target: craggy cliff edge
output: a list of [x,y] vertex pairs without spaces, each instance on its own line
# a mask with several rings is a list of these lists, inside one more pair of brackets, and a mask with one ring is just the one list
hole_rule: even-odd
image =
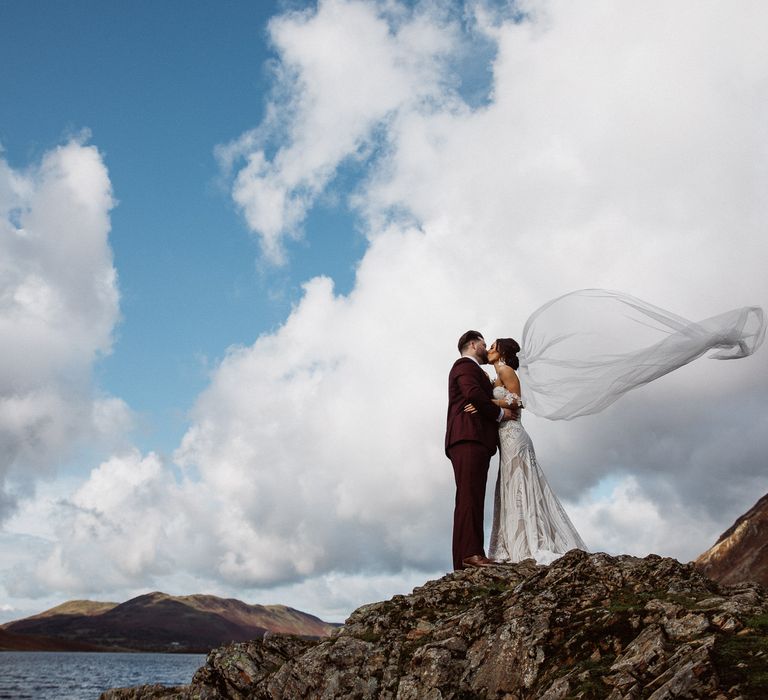
[[748,511],[737,519],[735,523],[721,535],[715,545],[698,557],[695,563],[698,569],[707,576],[723,584],[731,584],[747,580],[756,581],[768,587],[768,494],[766,494]]
[[768,596],[758,584],[721,586],[697,572],[693,566],[653,555],[643,559],[572,551],[547,568],[530,562],[453,573],[414,590],[412,594],[358,608],[335,635],[320,642],[269,634],[266,639],[229,645],[212,651],[188,687],[164,688],[157,685],[107,691],[102,700],[170,700],[338,698],[388,698],[404,700],[455,698],[558,699],[562,698],[661,699],[682,698],[768,698]]

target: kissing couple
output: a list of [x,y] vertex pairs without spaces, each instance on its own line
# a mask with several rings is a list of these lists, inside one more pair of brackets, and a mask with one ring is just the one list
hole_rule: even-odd
[[[515,340],[508,338],[497,339],[488,349],[481,333],[471,330],[463,334],[457,343],[461,356],[454,364],[449,375],[447,426],[445,441],[445,451],[453,466],[456,485],[456,496],[453,525],[453,569],[491,566],[498,562],[515,562],[531,557],[542,563],[549,563],[570,549],[586,547],[549,485],[537,462],[532,442],[520,419],[522,408],[520,381],[517,374],[519,345]],[[493,522],[489,558],[485,556],[483,519],[487,477],[491,458],[499,447],[500,451],[499,471],[495,490]],[[497,378],[493,382],[480,365],[493,364]]]
[[[522,409],[551,420],[567,420],[600,412],[629,391],[649,383],[713,350],[709,357],[723,361],[749,357],[762,345],[766,334],[766,315],[760,306],[741,307],[695,322],[621,292],[602,289],[582,289],[559,296],[538,308],[525,323],[520,345],[511,338],[499,338],[488,348],[482,334],[470,329],[458,341],[459,358],[450,370],[445,451],[452,464],[457,485],[453,527],[453,562],[455,570],[533,558],[540,564],[548,564],[572,548],[587,549],[549,485],[537,461],[533,444],[520,419]],[[488,558],[484,549],[483,515],[488,468],[498,447],[500,457]],[[493,382],[480,366],[492,363],[497,375]]]

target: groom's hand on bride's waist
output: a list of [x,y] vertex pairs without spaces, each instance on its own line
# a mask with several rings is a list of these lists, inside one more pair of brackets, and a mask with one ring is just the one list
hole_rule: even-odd
[[[501,407],[502,412],[498,420],[502,422],[510,420],[519,420],[520,414],[520,408],[515,406],[511,408]],[[468,403],[464,408],[464,412],[473,413],[473,414],[478,412],[474,405],[472,403]]]
[[520,412],[519,408],[515,407],[513,408],[503,408],[504,414],[502,421],[514,420],[515,421],[519,420]]

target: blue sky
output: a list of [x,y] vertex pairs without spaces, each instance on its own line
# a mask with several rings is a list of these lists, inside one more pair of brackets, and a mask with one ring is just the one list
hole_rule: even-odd
[[267,41],[266,23],[280,6],[272,2],[189,3],[185,2],[70,2],[64,3],[4,2],[0,34],[2,101],[0,105],[0,143],[8,163],[22,169],[70,136],[86,131],[103,155],[119,205],[113,211],[110,239],[120,280],[122,320],[116,330],[114,351],[96,367],[99,384],[109,393],[123,397],[142,416],[135,439],[145,449],[173,450],[186,427],[186,412],[206,382],[209,369],[231,344],[249,343],[281,321],[299,297],[301,282],[319,273],[331,275],[340,291],[349,290],[363,244],[344,205],[343,189],[336,206],[319,206],[307,223],[313,237],[293,246],[291,266],[277,269],[258,261],[258,249],[230,199],[228,186],[217,165],[213,149],[259,123],[271,85],[269,62],[276,58]]
[[[261,603],[284,603],[339,621],[358,605],[404,591],[448,569],[453,480],[442,449],[446,378],[460,333],[473,326],[491,337],[518,337],[530,313],[553,297],[585,287],[616,288],[693,320],[768,301],[766,276],[768,47],[757,30],[768,18],[764,2],[746,3],[738,14],[720,3],[538,0],[516,3],[331,0],[288,3],[84,2],[50,3],[4,0],[0,7],[0,613],[7,620],[74,598],[118,600],[157,588],[173,594],[209,592]],[[590,549],[642,555],[652,552],[689,560],[708,547],[765,490],[767,356],[764,350],[736,363],[695,362],[632,393],[598,415],[565,422],[524,416],[545,472]]]

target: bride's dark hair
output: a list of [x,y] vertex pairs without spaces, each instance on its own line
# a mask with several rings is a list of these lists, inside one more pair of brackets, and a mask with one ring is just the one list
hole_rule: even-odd
[[519,345],[513,338],[500,338],[495,340],[495,348],[499,353],[502,360],[508,365],[517,370],[519,367],[519,360],[516,354],[521,350]]

